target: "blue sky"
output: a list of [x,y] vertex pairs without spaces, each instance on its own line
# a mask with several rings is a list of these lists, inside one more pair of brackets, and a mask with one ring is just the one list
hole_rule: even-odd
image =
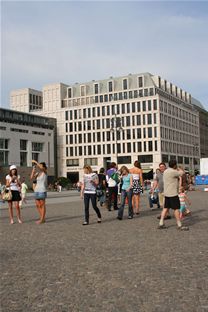
[[137,1],[132,2],[128,1],[94,1],[90,2],[86,1],[65,1],[61,2],[49,1],[13,1],[3,1],[1,5],[1,13],[2,17],[1,26],[1,106],[9,108],[9,92],[13,89],[28,87],[41,90],[43,85],[55,82],[62,82],[69,84],[107,78],[134,73],[149,72],[165,78],[188,91],[208,109],[208,2],[149,1],[145,2]]

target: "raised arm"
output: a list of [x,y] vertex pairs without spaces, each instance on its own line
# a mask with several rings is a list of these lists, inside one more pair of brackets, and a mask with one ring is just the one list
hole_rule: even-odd
[[32,160],[32,164],[33,163],[39,168],[43,171],[44,171],[44,173],[48,172],[46,171],[48,170],[35,160]]

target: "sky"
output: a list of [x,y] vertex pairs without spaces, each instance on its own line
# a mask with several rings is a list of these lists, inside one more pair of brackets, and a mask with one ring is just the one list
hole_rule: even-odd
[[70,84],[106,79],[111,76],[116,77],[124,75],[148,72],[162,77],[188,92],[202,103],[208,111],[208,1],[190,1],[90,1],[1,1],[1,106],[9,109],[9,94],[11,90],[22,88],[30,88],[41,90],[44,85],[59,82]]

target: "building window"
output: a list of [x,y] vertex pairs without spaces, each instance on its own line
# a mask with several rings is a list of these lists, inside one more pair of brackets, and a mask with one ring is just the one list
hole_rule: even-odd
[[148,100],[148,110],[151,111],[151,100]]
[[140,139],[141,137],[141,128],[138,128],[137,131],[137,139]]
[[39,153],[32,153],[32,159],[38,162],[39,162]]
[[148,150],[151,151],[153,150],[153,146],[152,141],[149,141],[148,144]]
[[143,149],[145,153],[146,151],[146,142],[143,142]]
[[98,84],[94,84],[94,93],[97,94],[99,93],[99,85]]
[[81,96],[85,96],[86,95],[85,92],[85,86],[83,85],[84,86],[80,86],[80,94]]
[[27,140],[20,140],[20,150],[26,151],[27,149]]
[[149,127],[148,130],[148,138],[152,138],[152,128]]
[[108,90],[109,92],[113,92],[113,83],[114,82],[110,81],[108,83]]
[[155,141],[155,151],[157,151],[157,141]]
[[162,162],[167,163],[168,163],[169,159],[168,155],[164,154],[162,154]]
[[79,166],[79,159],[67,159],[66,161],[66,165],[67,167],[74,166]]
[[8,149],[8,141],[10,140],[6,139],[0,139],[0,149]]
[[128,88],[128,83],[127,79],[123,79],[123,90],[127,90]]
[[149,155],[139,155],[138,158],[139,162],[142,163],[152,163],[153,161],[153,155],[151,154]]
[[188,157],[184,157],[184,163],[188,165],[189,163],[189,158]]
[[148,89],[144,89],[144,97],[147,97],[148,95]]
[[147,122],[148,124],[152,124],[152,115],[151,114],[147,114]]
[[141,125],[141,115],[138,115],[136,116],[137,120],[137,125]]
[[117,163],[120,164],[131,164],[131,156],[121,156],[117,157]]
[[142,151],[142,147],[141,142],[137,142],[137,146],[138,152],[141,152]]
[[7,166],[8,164],[8,159],[9,151],[4,150],[0,150],[0,165],[3,166]]
[[127,153],[131,153],[131,143],[127,143]]
[[27,166],[27,152],[20,152],[20,166]]
[[97,166],[98,164],[98,159],[96,158],[85,158],[84,161],[84,165]]
[[183,164],[183,157],[182,156],[178,156],[178,163]]
[[138,84],[139,88],[142,88],[143,86],[143,77],[141,76],[139,77],[138,78]]
[[43,143],[36,142],[32,142],[32,151],[38,152],[42,152],[43,150]]
[[142,104],[143,111],[146,111],[146,101],[143,101]]
[[72,88],[68,88],[68,98],[72,98]]

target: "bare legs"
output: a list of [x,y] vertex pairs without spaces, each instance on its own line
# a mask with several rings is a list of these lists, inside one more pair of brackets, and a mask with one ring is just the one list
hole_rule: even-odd
[[45,223],[46,208],[45,204],[45,200],[41,199],[42,200],[36,200],[35,203],[36,201],[36,205],[39,215],[40,215],[40,219],[36,222],[38,224]]
[[137,214],[139,214],[140,202],[140,195],[138,194],[134,194],[132,197],[132,202],[133,212]]
[[[13,208],[12,203],[13,203],[12,201],[8,201],[9,210],[10,224],[14,224],[13,213]],[[18,201],[16,202],[15,203],[16,210],[18,222],[21,224],[22,222],[20,212],[19,202]]]
[[[164,220],[169,210],[168,208],[163,208],[161,215],[160,221],[159,225],[162,226],[164,225]],[[181,226],[180,213],[179,209],[175,209],[174,211],[174,215],[176,219],[177,224],[180,228]]]

